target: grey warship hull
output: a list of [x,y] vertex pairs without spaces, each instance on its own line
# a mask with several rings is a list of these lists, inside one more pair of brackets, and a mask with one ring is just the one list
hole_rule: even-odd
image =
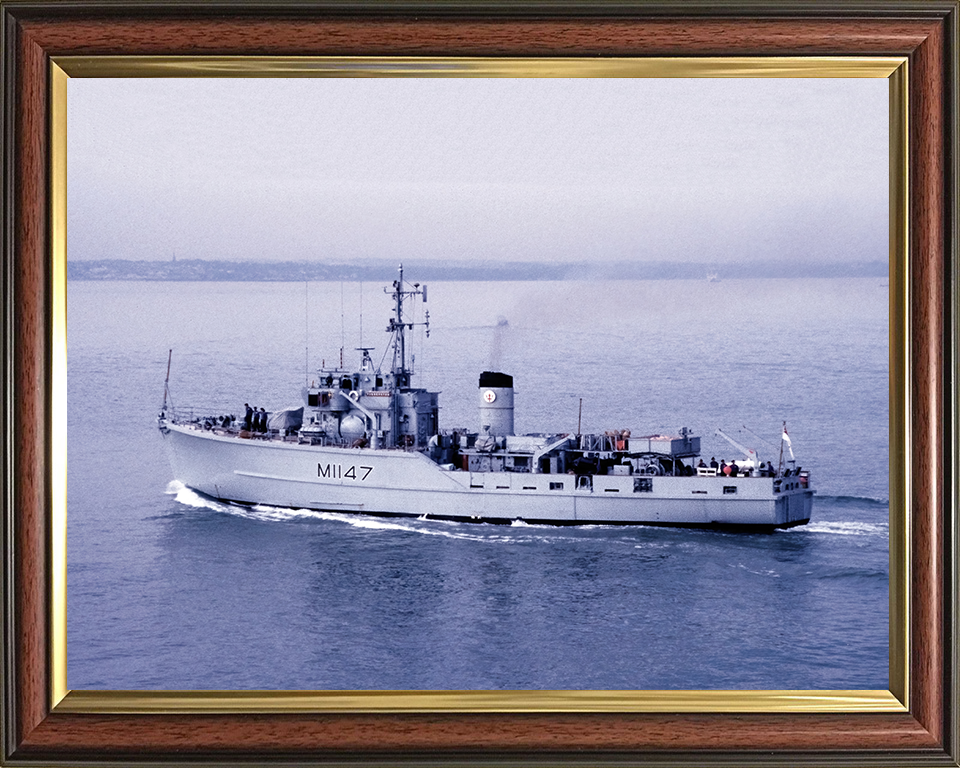
[[274,439],[241,438],[196,427],[168,424],[162,434],[177,479],[186,486],[214,498],[230,502],[327,511],[502,523],[518,521],[563,525],[580,524],[633,524],[771,529],[792,527],[810,521],[813,491],[801,486],[799,478],[778,485],[773,477],[661,476],[646,478],[641,491],[633,475],[596,475],[588,483],[574,475],[446,470],[420,452],[391,449],[321,447]]

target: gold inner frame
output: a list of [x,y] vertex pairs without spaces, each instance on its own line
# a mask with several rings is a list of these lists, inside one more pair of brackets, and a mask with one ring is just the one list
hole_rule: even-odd
[[[58,713],[142,713],[343,712],[366,713],[411,712],[518,712],[799,713],[908,712],[910,636],[909,585],[910,499],[909,347],[908,111],[908,63],[906,57],[782,57],[549,59],[421,57],[292,57],[64,56],[51,59],[49,206],[52,304],[51,415],[51,465],[50,705]],[[70,77],[152,78],[162,77],[616,77],[886,78],[889,82],[890,434],[890,513],[889,690],[844,690],[570,691],[70,691],[67,687],[67,475],[67,340],[66,315],[67,286],[67,84]]]

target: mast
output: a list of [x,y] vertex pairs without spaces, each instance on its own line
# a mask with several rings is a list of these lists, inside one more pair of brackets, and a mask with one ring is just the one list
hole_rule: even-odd
[[780,451],[778,470],[777,477],[782,476],[784,467],[783,448],[784,441],[783,436],[786,432],[786,424],[784,420],[783,425],[783,431],[781,436]]
[[404,325],[402,321],[403,285],[403,267],[401,262],[398,269],[399,275],[398,281],[394,283],[396,288],[394,296],[396,302],[395,311],[395,315],[398,331],[396,343],[399,347],[399,370],[397,366],[396,346],[395,348],[394,369],[394,373],[406,373],[405,348],[405,340]]
[[426,303],[426,285],[422,286],[418,283],[414,283],[412,290],[405,290],[403,275],[403,267],[400,263],[398,270],[399,274],[398,279],[394,281],[392,294],[395,303],[394,310],[395,316],[390,319],[387,331],[393,335],[393,348],[394,352],[392,370],[397,387],[408,387],[413,371],[407,367],[406,354],[406,342],[405,335],[407,330],[412,330],[415,325],[423,325],[429,337],[429,312],[427,312],[423,323],[406,322],[403,318],[403,307],[404,301],[414,296],[421,296]]
[[161,413],[164,414],[166,410],[169,388],[169,378],[172,359],[172,347],[168,353],[168,363],[164,387],[164,393]]

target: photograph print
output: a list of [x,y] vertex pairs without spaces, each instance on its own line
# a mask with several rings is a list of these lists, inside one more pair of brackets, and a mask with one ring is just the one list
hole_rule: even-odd
[[68,688],[78,690],[886,690],[889,682],[889,82],[857,78],[72,78],[68,84]]

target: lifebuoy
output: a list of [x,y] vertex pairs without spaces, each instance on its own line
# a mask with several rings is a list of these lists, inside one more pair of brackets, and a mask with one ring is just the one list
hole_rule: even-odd
[[358,402],[359,398],[359,394],[357,391],[353,390],[348,392],[348,397],[354,402]]

